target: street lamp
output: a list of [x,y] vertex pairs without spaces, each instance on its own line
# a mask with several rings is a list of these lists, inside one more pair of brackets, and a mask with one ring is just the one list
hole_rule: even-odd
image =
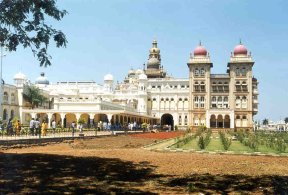
[[1,84],[0,89],[0,115],[2,118],[3,114],[3,110],[2,106],[3,100],[3,88],[2,75],[2,71],[3,57],[7,55],[3,54],[3,47],[1,44],[1,48],[0,59],[1,59],[0,66],[0,82],[1,82],[0,86]]

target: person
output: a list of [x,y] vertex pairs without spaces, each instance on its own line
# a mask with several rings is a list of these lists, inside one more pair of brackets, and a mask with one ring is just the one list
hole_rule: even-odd
[[35,122],[34,119],[33,117],[30,121],[29,126],[31,135],[35,136],[34,135]]
[[41,133],[40,122],[38,118],[37,117],[34,123],[35,127],[35,135],[39,134],[40,137]]
[[47,132],[47,125],[44,119],[41,126],[41,131],[43,136],[46,136]]
[[52,124],[53,134],[55,134],[56,128],[56,121],[54,120],[53,119]]
[[7,133],[8,135],[12,135],[13,134],[13,130],[12,119],[9,119],[7,126]]
[[16,125],[16,135],[19,136],[20,136],[21,128],[21,124],[19,120],[17,120]]
[[71,125],[72,131],[72,136],[74,136],[75,128],[76,124],[74,120]]

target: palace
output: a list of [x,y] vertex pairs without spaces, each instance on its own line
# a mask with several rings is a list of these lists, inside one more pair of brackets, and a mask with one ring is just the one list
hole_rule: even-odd
[[112,74],[105,75],[103,86],[92,81],[68,81],[51,84],[43,72],[35,81],[35,85],[41,89],[49,101],[40,107],[32,109],[30,104],[23,98],[22,94],[26,84],[31,84],[24,74],[18,72],[14,77],[14,85],[4,84],[1,115],[3,120],[17,116],[26,125],[32,117],[45,119],[49,121],[54,120],[66,127],[80,118],[84,117],[89,125],[101,122],[124,125],[135,122],[140,123],[167,125],[181,129],[196,128],[202,124],[210,128],[221,129],[253,128],[253,116],[258,112],[258,98],[257,79],[253,77],[252,70],[254,62],[246,47],[241,43],[235,47],[230,57],[225,74],[211,74],[213,64],[207,51],[200,43],[191,54],[187,63],[190,78],[179,79],[168,76],[161,62],[161,55],[155,39],[150,50],[147,64],[141,69],[135,70],[131,69],[123,81],[115,84]]

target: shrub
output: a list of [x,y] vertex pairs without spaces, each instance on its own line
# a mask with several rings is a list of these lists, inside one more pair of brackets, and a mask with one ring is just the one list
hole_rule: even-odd
[[201,150],[205,149],[206,148],[205,144],[204,137],[201,135],[198,140],[198,145]]
[[282,153],[285,152],[285,151],[287,147],[287,143],[286,145],[285,140],[279,138],[276,140],[275,147],[275,148],[277,151]]
[[247,144],[248,144],[249,147],[255,151],[256,151],[258,150],[259,142],[258,136],[254,134],[250,134],[252,135],[249,135]]
[[225,150],[228,150],[232,142],[231,137],[230,139],[226,137],[225,138],[225,133],[220,131],[219,132],[220,138],[223,146]]

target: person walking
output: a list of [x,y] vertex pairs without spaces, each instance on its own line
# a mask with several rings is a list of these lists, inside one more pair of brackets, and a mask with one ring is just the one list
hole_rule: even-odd
[[41,128],[42,136],[46,136],[47,132],[47,125],[44,119],[41,126]]
[[35,135],[39,134],[39,137],[41,137],[41,129],[40,125],[41,127],[39,119],[37,117],[34,123],[35,125]]
[[34,136],[34,132],[35,124],[34,118],[33,117],[30,121],[29,126],[31,135]]
[[21,128],[21,124],[19,120],[17,120],[16,125],[16,130],[15,128],[16,132],[16,135],[19,136],[20,136]]
[[71,125],[72,131],[72,137],[74,137],[75,129],[76,124],[74,120]]
[[53,134],[55,134],[56,128],[56,121],[54,119],[52,122],[52,126]]
[[12,135],[13,134],[13,130],[12,119],[9,119],[7,126],[7,133],[8,135]]

